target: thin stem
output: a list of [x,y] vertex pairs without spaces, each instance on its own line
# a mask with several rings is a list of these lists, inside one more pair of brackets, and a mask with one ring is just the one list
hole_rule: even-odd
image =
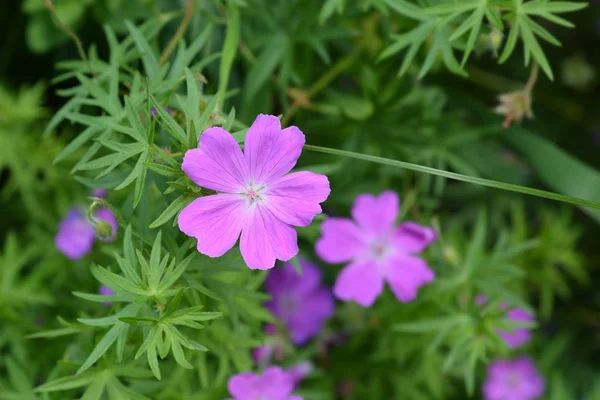
[[162,66],[177,46],[178,42],[180,41],[188,27],[195,12],[196,0],[188,0],[184,12],[184,16],[182,21],[175,34],[164,50],[159,60],[159,66]]
[[[313,97],[328,86],[336,78],[354,64],[360,53],[360,47],[357,50],[341,59],[335,64],[318,80],[309,88],[305,92],[306,98],[310,103],[310,98]],[[302,106],[302,104],[296,99],[283,116],[281,120],[282,125],[285,126],[289,121]]]
[[80,40],[77,35],[62,22],[58,16],[51,0],[43,0],[44,4],[51,14],[53,18],[61,30],[71,37],[75,43],[79,53],[80,57],[87,63],[89,71],[91,75],[95,75],[91,64],[87,57],[82,44]]
[[537,81],[538,76],[539,72],[539,68],[538,64],[534,62],[531,69],[530,76],[526,84],[525,89],[526,93],[531,93]]

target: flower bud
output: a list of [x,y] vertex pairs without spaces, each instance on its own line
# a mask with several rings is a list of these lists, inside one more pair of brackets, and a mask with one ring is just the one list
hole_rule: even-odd
[[103,240],[107,240],[112,238],[113,236],[112,227],[110,223],[104,220],[99,219],[96,224],[95,226],[95,230],[97,237]]

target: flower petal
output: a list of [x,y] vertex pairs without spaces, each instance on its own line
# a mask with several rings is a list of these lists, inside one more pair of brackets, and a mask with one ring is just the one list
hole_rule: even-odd
[[286,175],[271,184],[266,194],[268,198],[268,207],[275,216],[282,221],[295,226],[309,226],[315,215],[319,214],[322,210],[319,203],[324,202],[330,194],[330,189],[329,182],[326,176],[306,171],[302,171]]
[[339,275],[334,286],[334,293],[337,298],[344,301],[353,301],[365,307],[371,306],[383,290],[384,280],[374,263],[369,260],[361,260],[353,263],[344,268]]
[[78,260],[90,252],[93,246],[95,237],[95,231],[93,226],[79,210],[75,209],[71,209],[65,218],[60,222],[57,233],[55,237],[55,245],[58,250],[68,258],[72,260]]
[[233,194],[218,194],[197,199],[183,209],[178,218],[179,229],[188,236],[192,236],[198,238],[198,252],[212,257],[219,257],[233,247],[239,236],[245,220],[245,202],[241,196]]
[[413,222],[404,222],[398,226],[393,235],[393,241],[394,245],[403,251],[412,254],[421,252],[431,243],[437,239],[437,234],[433,228],[423,226]]
[[292,342],[297,345],[301,345],[321,332],[324,324],[334,312],[334,300],[330,289],[323,287],[314,289],[311,293],[307,293],[297,299],[301,302],[301,307],[294,313],[284,320],[292,338]]
[[236,193],[243,189],[247,173],[244,159],[240,147],[231,134],[221,128],[209,128],[200,135],[199,149],[193,149],[186,152],[183,160],[182,169],[195,183],[202,187],[226,193]]
[[368,248],[363,234],[351,219],[330,217],[322,223],[321,228],[322,236],[316,243],[315,250],[318,256],[325,261],[329,263],[340,263],[350,261],[365,252]]
[[262,376],[262,388],[261,393],[264,399],[286,399],[294,389],[294,377],[280,368],[272,366],[266,369],[265,370]]
[[235,400],[255,400],[261,395],[260,386],[261,378],[256,374],[247,372],[235,375],[230,378],[228,382],[228,389],[231,395],[234,396]]
[[275,218],[271,212],[264,206],[256,205],[249,209],[248,213],[242,233],[240,243],[240,251],[248,267],[252,269],[269,269],[273,267],[276,259],[284,261],[288,261],[298,253],[297,235],[295,229],[291,226]]
[[249,129],[246,136],[244,147],[244,153],[250,175],[256,183],[266,183],[273,179],[279,178],[292,169],[300,155],[305,142],[304,134],[298,128],[293,126],[282,130],[279,119],[275,116],[260,114]]
[[386,191],[377,196],[366,194],[359,195],[355,200],[351,212],[352,216],[360,228],[371,235],[380,236],[389,232],[392,228],[397,217],[399,208],[399,200],[397,194],[391,191]]
[[386,279],[396,297],[402,302],[410,302],[416,298],[418,289],[422,286],[430,282],[435,278],[435,274],[428,266],[426,262],[420,258],[406,255],[394,257],[389,260],[386,269]]

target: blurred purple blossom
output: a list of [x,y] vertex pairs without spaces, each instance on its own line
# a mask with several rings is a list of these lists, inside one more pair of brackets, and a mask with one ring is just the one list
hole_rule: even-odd
[[437,236],[433,228],[422,226],[412,222],[405,222],[394,228],[399,209],[399,200],[397,194],[391,191],[387,191],[378,196],[367,194],[359,195],[354,202],[351,212],[353,219],[331,217],[324,221],[321,227],[322,237],[316,242],[316,253],[327,263],[351,263],[342,270],[334,286],[334,294],[340,299],[346,301],[352,300],[365,307],[371,306],[382,292],[386,280],[390,286],[392,291],[401,302],[408,302],[416,299],[418,288],[434,280],[435,275],[424,260],[416,256],[424,250]]
[[102,198],[106,195],[107,191],[106,189],[100,188],[95,188],[97,189],[93,189],[92,193],[94,197]]
[[533,400],[542,396],[545,390],[545,383],[544,378],[540,375],[531,359],[525,356],[511,360],[497,360],[493,362],[488,366],[486,379],[483,385],[483,394],[485,400]]
[[300,258],[299,263],[303,275],[298,274],[291,263],[287,263],[284,267],[271,270],[266,282],[266,288],[272,298],[266,305],[269,310],[286,325],[294,344],[300,345],[318,334],[326,320],[334,313],[334,300],[330,289],[321,284],[321,272],[314,264]]
[[230,400],[302,400],[302,397],[291,394],[296,384],[294,376],[278,367],[269,367],[260,375],[249,372],[242,373],[232,376],[229,380],[228,385],[228,389],[232,397]]
[[95,235],[94,228],[87,219],[83,212],[78,209],[74,208],[69,211],[64,219],[60,222],[55,240],[55,247],[68,258],[74,260],[78,260],[90,252],[93,246]]
[[[156,117],[158,114],[157,108],[153,107],[150,110],[150,116],[152,117]],[[164,110],[169,114],[173,114],[173,110],[168,107],[164,107]]]
[[[116,294],[111,290],[111,289],[104,285],[102,285],[99,290],[99,294],[103,296],[107,296]],[[106,306],[108,306],[112,305],[112,302],[103,302],[102,304]]]
[[[89,253],[92,249],[96,236],[96,230],[93,224],[87,218],[83,211],[73,207],[59,224],[57,233],[55,237],[55,245],[58,250],[70,259],[77,260]],[[107,223],[110,228],[110,233],[104,241],[111,241],[116,239],[118,226],[118,222],[114,214],[107,208],[101,208],[95,212],[94,217],[101,221],[100,223]]]

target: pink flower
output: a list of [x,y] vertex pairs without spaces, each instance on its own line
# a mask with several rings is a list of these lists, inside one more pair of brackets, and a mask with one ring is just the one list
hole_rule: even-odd
[[544,378],[540,375],[531,359],[524,356],[513,360],[498,360],[491,363],[488,368],[487,373],[487,377],[483,386],[483,394],[485,400],[533,400],[542,396],[545,389],[545,383]]
[[179,214],[178,223],[181,231],[198,239],[197,249],[200,253],[213,257],[221,256],[234,246],[241,232],[240,249],[244,260],[251,269],[268,269],[273,267],[276,259],[288,261],[298,253],[297,236],[294,226],[307,226],[321,210],[320,203],[326,200],[330,192],[329,183],[326,176],[304,171],[287,174],[294,166],[301,153],[305,140],[303,133],[297,127],[292,126],[282,130],[278,117],[260,114],[247,132],[243,153],[231,134],[217,127],[207,129],[200,137],[199,148],[187,151],[183,161],[182,170],[198,185],[221,193],[196,199]]
[[402,302],[415,300],[419,287],[434,280],[434,274],[425,261],[416,256],[436,239],[436,232],[431,228],[422,226],[412,222],[406,222],[394,227],[399,208],[399,198],[394,192],[386,191],[377,197],[369,194],[362,194],[357,197],[351,211],[354,221],[347,218],[328,218],[321,226],[322,236],[316,244],[316,252],[325,261],[331,263],[351,263],[341,271],[334,286],[334,294],[340,299],[346,301],[354,301],[366,307],[371,306],[383,290],[384,282],[387,281],[396,297]]
[[230,378],[228,384],[228,389],[233,398],[229,400],[302,400],[301,396],[295,396],[291,394],[295,386],[295,377],[294,375],[284,371],[279,367],[268,367],[261,376],[257,374],[248,372],[235,375]]

